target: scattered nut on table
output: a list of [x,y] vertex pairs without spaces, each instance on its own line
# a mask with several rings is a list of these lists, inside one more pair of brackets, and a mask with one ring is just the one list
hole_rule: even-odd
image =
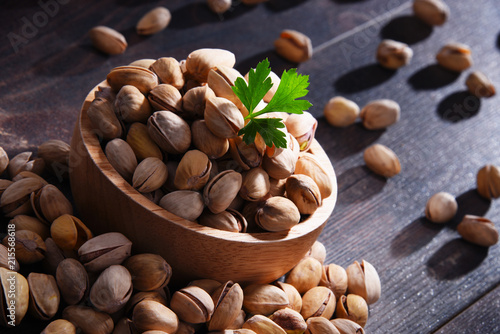
[[401,167],[399,159],[395,153],[391,149],[384,145],[380,144],[375,144],[365,149],[364,154],[364,160],[368,168],[377,174],[388,178],[392,177],[396,175],[401,171]]
[[338,127],[346,127],[355,123],[360,113],[360,108],[355,102],[340,96],[337,96],[330,99],[325,106],[323,112],[325,118],[330,125]]
[[500,197],[500,168],[497,166],[491,164],[487,164],[480,169],[477,174],[477,190],[479,194],[483,197],[487,199],[494,199]]
[[428,24],[432,26],[439,26],[444,24],[447,20],[449,16],[450,10],[448,6],[444,1],[440,0],[415,0],[413,3],[413,11],[416,16],[423,21]]
[[492,221],[486,218],[472,215],[466,215],[461,222],[457,227],[457,231],[464,239],[470,242],[481,246],[488,247],[494,245],[498,242],[499,234],[497,229]]
[[438,192],[431,197],[427,202],[425,210],[425,214],[427,218],[432,222],[437,223],[444,223],[450,221],[455,215],[458,209],[458,205],[456,200],[454,196],[449,193],[445,192]]
[[390,69],[395,70],[401,67],[405,66],[409,64],[413,56],[413,51],[407,44],[400,42],[388,39],[381,41],[377,49],[376,58],[379,64],[384,67]]
[[399,104],[395,101],[388,99],[381,99],[372,101],[365,105],[361,111],[360,115],[362,122],[363,126],[367,129],[372,130],[378,130],[383,129],[395,123],[399,120],[400,116],[400,108]]
[[466,85],[469,92],[479,98],[484,97],[488,98],[493,96],[497,93],[495,87],[490,79],[483,73],[479,71],[474,71],[469,74],[466,80]]
[[473,62],[470,48],[467,45],[459,43],[449,43],[441,48],[436,57],[438,64],[447,69],[453,71],[457,72],[461,72],[472,66]]
[[170,11],[166,8],[160,6],[153,9],[145,14],[138,22],[136,26],[136,30],[139,35],[151,35],[156,33],[166,28],[171,20],[171,15]]
[[111,55],[115,55],[123,53],[126,49],[128,45],[126,39],[122,34],[115,30],[111,28],[104,26],[99,26],[92,28],[89,32],[89,34],[91,41],[95,48],[104,53]]
[[299,63],[304,62],[308,60],[312,57],[313,50],[312,49],[312,44],[310,38],[304,34],[298,31],[294,30],[283,30],[281,33],[279,38],[275,40],[274,44],[276,52],[281,56],[286,59],[292,62]]

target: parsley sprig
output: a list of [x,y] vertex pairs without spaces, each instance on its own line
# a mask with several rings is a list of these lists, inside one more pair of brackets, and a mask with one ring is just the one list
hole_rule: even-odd
[[271,71],[269,60],[265,59],[258,64],[255,69],[250,70],[247,84],[245,80],[241,78],[237,78],[232,89],[247,109],[249,113],[244,119],[250,121],[239,131],[238,135],[243,135],[243,141],[247,144],[253,143],[258,132],[268,147],[286,147],[287,141],[284,132],[278,129],[286,127],[280,118],[256,118],[266,113],[275,112],[284,112],[288,113],[301,114],[313,105],[307,100],[297,100],[303,97],[308,93],[307,88],[309,84],[308,80],[309,76],[297,74],[296,69],[291,69],[283,72],[280,83],[276,92],[273,97],[265,107],[261,110],[254,112],[256,107],[273,85],[269,75]]

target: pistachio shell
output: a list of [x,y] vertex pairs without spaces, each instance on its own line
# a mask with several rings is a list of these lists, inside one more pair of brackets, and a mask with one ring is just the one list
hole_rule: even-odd
[[35,317],[42,320],[48,320],[53,317],[54,317],[58,310],[60,301],[60,293],[55,278],[51,275],[31,272],[28,276],[27,279],[29,285],[30,299],[30,312]]
[[101,139],[107,140],[111,140],[115,138],[121,137],[123,132],[123,128],[114,111],[113,104],[107,100],[103,98],[95,98],[91,103],[87,110],[87,115],[90,120],[92,128],[96,135]]
[[399,120],[400,116],[400,107],[398,103],[392,100],[386,99],[382,99],[369,102],[361,111],[360,116],[362,120],[364,127],[370,130],[374,130],[383,129],[395,123]]
[[119,138],[116,138],[106,144],[105,150],[106,156],[109,162],[122,177],[128,182],[132,181],[133,174],[137,166],[137,159],[135,154],[131,146],[125,141]]
[[93,285],[90,291],[89,299],[94,307],[98,310],[109,314],[113,314],[123,308],[130,298],[132,293],[132,279],[131,275],[127,269],[120,265],[112,265],[104,270],[99,276]]
[[243,199],[251,201],[257,201],[263,199],[269,192],[270,188],[269,175],[260,167],[256,167],[258,168],[253,168],[246,172],[242,174],[243,178],[242,185],[239,194]]
[[119,119],[129,123],[138,122],[146,122],[152,111],[151,105],[146,97],[135,86],[129,85],[124,85],[119,91],[114,102],[115,111]]
[[[28,283],[24,276],[16,272],[4,268],[0,268],[0,300],[2,300],[2,305],[0,309],[2,312],[0,315],[0,324],[4,327],[13,327],[8,323],[14,320],[6,316],[11,312],[6,309],[6,305],[15,305],[15,324],[16,326],[20,324],[27,312],[29,304],[29,288]],[[9,293],[12,280],[14,281],[16,289],[16,293]]]
[[158,289],[160,290],[144,292],[142,291],[136,293],[132,295],[126,307],[125,311],[127,316],[131,316],[133,312],[134,307],[139,303],[144,300],[150,300],[158,302],[166,306],[168,305],[167,298],[164,293],[162,289]]
[[320,191],[314,180],[309,176],[301,174],[296,174],[288,177],[285,185],[287,198],[289,198],[297,207],[301,214],[312,214],[321,206],[322,202]]
[[242,214],[235,210],[227,209],[228,210],[215,214],[209,211],[205,211],[200,217],[200,224],[206,226],[222,230],[233,232],[246,232],[247,227],[247,223],[245,219]]
[[204,189],[203,194],[204,202],[210,211],[216,214],[226,210],[237,195],[241,187],[242,181],[242,177],[240,173],[228,170],[220,173],[213,177],[207,184]]
[[271,314],[280,309],[287,307],[289,303],[286,293],[283,290],[276,286],[268,284],[251,284],[244,288],[244,295],[243,308],[247,313],[254,314],[261,314],[266,316]]
[[178,114],[182,111],[182,96],[177,88],[169,84],[163,83],[155,87],[150,91],[148,95],[148,99],[150,103],[154,110],[166,110],[171,111]]
[[8,165],[9,165],[9,158],[7,154],[4,149],[0,146],[0,176],[6,170]]
[[191,133],[189,125],[180,117],[171,111],[163,110],[154,113],[148,120],[148,131],[151,137],[162,150],[174,154],[180,154],[187,151],[191,143]]
[[150,67],[156,60],[157,59],[145,58],[143,59],[139,59],[134,61],[129,64],[129,66],[132,66],[143,67],[147,69],[150,69]]
[[33,159],[35,160],[30,160],[33,153],[31,152],[22,152],[11,158],[8,164],[7,169],[9,174],[12,179],[18,174],[23,171],[30,171],[38,175],[42,174],[45,169],[45,164],[43,159],[39,158]]
[[275,284],[281,289],[285,292],[289,301],[288,307],[298,312],[300,312],[300,311],[302,307],[302,298],[300,294],[296,288],[292,285],[288,283],[277,281]]
[[343,267],[332,263],[327,265],[323,266],[322,275],[319,285],[321,286],[325,286],[331,289],[334,293],[337,299],[346,293],[348,285],[348,279],[346,271]]
[[446,22],[450,14],[450,10],[448,6],[444,1],[440,0],[415,0],[413,3],[413,11],[416,17],[417,17],[424,22],[430,25],[440,26]]
[[219,66],[223,65],[224,66],[233,67],[235,63],[235,55],[231,52],[226,50],[220,49],[215,49],[205,48],[196,50],[190,53],[186,59],[186,68],[190,75],[200,82],[206,82],[210,69]]
[[275,232],[288,230],[300,222],[300,212],[293,202],[286,198],[277,196],[276,197],[272,197],[266,200],[262,206],[256,211],[255,220],[257,225],[267,231]]
[[322,266],[320,262],[316,259],[311,257],[305,257],[289,272],[285,280],[285,282],[290,284],[294,286],[301,295],[305,293],[314,287],[318,285],[321,279],[322,271]]
[[237,137],[229,139],[231,157],[238,163],[240,167],[246,170],[260,166],[266,149],[265,143],[258,134],[255,141],[249,145],[244,142],[241,137]]
[[337,304],[336,313],[336,318],[345,318],[353,321],[357,323],[364,328],[368,319],[368,306],[365,300],[361,297],[357,295],[351,294],[346,295],[348,296],[342,295],[339,299]]
[[141,162],[137,167],[133,175],[132,182],[133,187],[137,189],[140,193],[148,193],[154,191],[158,189],[164,184],[167,179],[168,175],[168,171],[166,165],[160,159],[152,157],[148,157]]
[[160,149],[150,136],[148,132],[148,127],[144,124],[136,122],[131,125],[127,134],[126,141],[130,146],[134,152],[136,156],[139,161],[144,159],[148,157],[154,157],[162,160],[163,156]]
[[200,151],[196,150],[190,150],[184,154],[177,168],[174,181],[174,184],[177,189],[184,190],[198,190],[204,187],[208,181],[212,164],[207,155]]
[[229,281],[221,285],[212,293],[212,296],[215,307],[212,317],[208,325],[209,331],[223,330],[231,326],[241,314],[241,309],[243,305],[244,295],[243,291],[238,283],[234,283]]
[[206,106],[206,101],[211,98],[216,96],[212,89],[207,85],[203,86],[195,87],[190,89],[184,94],[183,99],[184,117],[187,119],[203,119]]
[[78,304],[86,298],[89,287],[89,280],[88,275],[83,265],[75,259],[68,258],[60,262],[56,271],[56,280],[62,297],[67,304],[72,305]]
[[159,289],[165,287],[170,281],[172,274],[172,270],[169,264],[160,255],[145,253],[130,256],[123,264],[123,266],[128,269],[132,276],[132,282],[135,289],[141,291],[150,291]]
[[479,194],[483,197],[487,199],[494,199],[500,197],[500,169],[498,166],[487,164],[480,169],[477,174],[477,190]]
[[299,63],[304,62],[308,60],[312,57],[313,50],[311,41],[309,37],[302,33],[294,30],[287,29],[282,31],[279,38],[274,41],[274,46],[277,53],[284,58],[292,62]]
[[162,83],[171,85],[179,90],[183,88],[185,82],[184,78],[179,62],[175,58],[169,57],[162,57],[156,61],[149,67],[152,71],[156,73]]
[[360,113],[360,108],[355,102],[340,96],[337,96],[330,99],[327,103],[324,108],[323,113],[328,123],[333,126],[340,127],[346,127],[355,123]]
[[472,66],[473,62],[470,49],[467,45],[459,43],[449,43],[441,48],[436,57],[438,64],[447,69],[453,71],[460,72],[465,70]]
[[71,203],[59,189],[53,185],[50,184],[45,186],[38,191],[31,194],[31,204],[35,213],[40,220],[49,224],[50,224],[57,218],[65,214],[72,215],[73,213],[73,208]]
[[128,45],[126,39],[122,34],[115,30],[111,28],[104,26],[96,26],[89,31],[89,36],[94,47],[104,53],[111,55],[115,55],[123,53],[126,49]]
[[226,138],[222,138],[215,135],[209,130],[204,120],[196,120],[191,126],[192,141],[195,147],[207,155],[209,159],[217,159],[222,157],[228,151],[229,147],[229,142]]
[[220,97],[214,97],[207,100],[206,105],[204,118],[207,126],[213,134],[222,138],[233,138],[237,136],[240,129],[242,129],[244,125],[244,120],[242,114],[234,103],[227,99]]
[[7,247],[2,244],[0,244],[0,266],[1,268],[5,268],[14,271],[19,271],[20,267],[18,261],[14,258],[13,260],[11,256],[9,256],[9,251]]
[[63,318],[73,323],[76,327],[80,329],[82,334],[111,334],[113,330],[114,326],[113,320],[108,314],[101,312],[96,311],[90,307],[77,305],[72,305],[74,306],[69,306],[64,309],[62,314]]
[[457,227],[457,232],[466,240],[470,242],[481,246],[488,247],[496,244],[499,238],[499,234],[493,222],[486,218],[470,215],[466,215]]
[[394,70],[409,64],[413,56],[413,51],[407,44],[392,40],[387,39],[380,42],[378,46],[377,51],[376,58],[379,64],[384,67],[389,69]]
[[262,315],[254,315],[245,322],[242,329],[249,329],[253,331],[258,334],[286,334],[285,330],[280,327],[280,326],[270,319]]
[[495,87],[492,82],[484,73],[478,71],[474,71],[469,74],[466,80],[466,85],[469,92],[479,98],[484,97],[488,98],[493,96],[497,93]]
[[214,310],[214,303],[210,295],[204,290],[196,286],[188,286],[175,292],[172,298],[170,305],[171,309],[176,313],[180,320],[182,320],[186,322],[195,324],[208,322],[210,320]]
[[167,194],[160,200],[159,205],[166,210],[180,217],[190,221],[194,221],[202,214],[204,207],[204,203],[202,195],[198,192],[189,190],[179,190]]
[[13,217],[19,214],[27,214],[32,212],[32,208],[29,199],[31,193],[37,191],[43,187],[44,183],[38,179],[32,178],[27,178],[15,182],[8,186],[2,194],[0,201],[0,206],[7,217]]
[[323,317],[311,317],[306,320],[307,328],[305,334],[340,334],[340,333],[334,325],[327,319]]
[[161,330],[170,333],[175,333],[178,327],[178,323],[179,321],[176,314],[172,310],[158,302],[148,300],[144,300],[135,306],[132,319],[135,328],[140,331],[143,332],[150,330]]
[[64,319],[57,319],[49,323],[41,333],[42,334],[76,334],[76,329],[74,325],[70,322]]
[[308,149],[313,141],[315,133],[318,123],[316,119],[313,115],[308,112],[304,112],[301,114],[293,114],[288,117],[285,122],[284,122],[287,128],[287,131],[297,139],[301,151],[304,151]]
[[388,178],[392,177],[400,173],[401,169],[400,161],[395,152],[386,146],[379,144],[375,144],[365,149],[363,156],[365,162],[368,168],[375,173]]
[[[70,146],[65,142],[61,140],[48,140],[43,143],[39,146],[37,151],[37,155],[44,160],[46,166],[50,168],[54,172],[57,174],[58,171],[62,171],[66,172],[68,167],[69,160]],[[1,172],[1,166],[0,169]]]
[[349,334],[353,333],[358,334],[365,334],[364,328],[360,326],[360,325],[353,321],[348,319],[338,318],[336,319],[331,320],[331,323],[336,327],[337,331],[341,334]]
[[299,156],[295,168],[295,174],[303,174],[308,176],[312,178],[319,187],[322,199],[329,197],[333,191],[333,186],[330,177],[313,154],[305,152],[302,152]]
[[107,81],[110,86],[115,92],[119,92],[122,87],[126,85],[132,85],[138,88],[140,92],[144,94],[148,94],[152,89],[158,85],[158,78],[156,74],[149,70],[142,67],[134,66],[121,66],[115,68],[111,70],[107,76]]
[[138,22],[136,26],[136,30],[139,35],[149,35],[154,34],[166,28],[171,20],[171,13],[167,8],[159,6],[151,10],[144,15]]
[[317,286],[307,291],[303,296],[303,304],[301,312],[302,315],[306,320],[311,317],[315,317],[320,316],[330,320],[334,312],[336,307],[336,303],[335,296],[331,290],[325,287]]
[[[46,250],[45,244],[43,240],[39,235],[34,232],[27,230],[20,230],[16,231],[15,238],[15,256],[18,261],[22,264],[32,264],[40,261],[44,258]],[[7,237],[3,239],[3,245],[11,247]]]
[[37,218],[25,215],[18,215],[10,220],[10,224],[14,224],[16,230],[29,230],[34,232],[40,236],[43,240],[47,239],[50,235],[50,231],[48,226],[38,219]]
[[350,294],[355,294],[364,298],[369,305],[375,303],[380,298],[381,290],[380,278],[375,268],[368,262],[363,259],[361,264],[355,260],[354,263],[347,267],[346,271],[348,278],[348,287],[347,292]]
[[287,178],[295,172],[296,165],[298,157],[297,154],[287,147],[286,149],[282,149],[272,157],[267,156],[269,155],[264,155],[262,166],[269,176],[274,178],[279,179]]
[[84,265],[87,271],[92,272],[98,272],[114,264],[121,264],[124,260],[130,256],[131,252],[132,242],[122,234],[117,232],[111,232],[107,233],[101,234],[85,242],[78,250],[78,255],[80,260]]
[[51,236],[54,241],[61,249],[66,250],[72,250],[70,249],[78,250],[80,246],[84,244],[88,240],[92,237],[92,233],[85,225],[82,221],[74,216],[68,214],[64,214],[53,221],[51,228]]
[[248,115],[248,111],[243,104],[236,94],[233,92],[232,88],[235,82],[238,78],[244,79],[242,75],[235,69],[231,67],[221,65],[213,68],[209,71],[207,81],[208,85],[213,91],[217,97],[225,98],[229,100],[235,104],[244,116]]
[[307,328],[307,325],[300,313],[296,311],[289,308],[285,308],[277,311],[272,314],[269,318],[276,323],[285,330],[287,334],[300,334],[305,332]]

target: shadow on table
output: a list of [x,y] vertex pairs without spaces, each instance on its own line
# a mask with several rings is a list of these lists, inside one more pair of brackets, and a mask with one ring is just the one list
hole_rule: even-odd
[[402,258],[408,256],[422,248],[432,241],[435,236],[443,229],[444,225],[432,223],[423,216],[418,218],[403,228],[391,242],[391,254],[397,258]]
[[375,87],[390,79],[397,71],[386,69],[375,63],[361,67],[344,74],[335,81],[334,88],[340,93],[349,94],[361,92],[361,91]]
[[426,264],[428,274],[435,279],[444,280],[451,280],[456,279],[465,275],[477,268],[487,256],[488,252],[488,248],[472,244],[460,238],[457,238],[450,241],[437,250],[428,260]]
[[454,123],[465,120],[471,118],[475,116],[479,113],[481,105],[480,99],[467,91],[458,91],[460,92],[455,92],[445,97],[438,105],[436,111],[440,118],[444,120],[449,122]]
[[484,216],[488,211],[491,205],[491,201],[484,198],[480,196],[475,188],[467,191],[455,198],[459,207],[455,216],[446,226],[455,230],[458,225],[463,219],[465,215],[469,215]]
[[268,0],[266,3],[268,7],[272,10],[277,11],[283,11],[294,7],[303,3],[307,2],[307,0]]
[[431,90],[443,87],[450,84],[456,80],[457,80],[461,73],[447,70],[443,68],[437,64],[433,64],[423,68],[416,72],[408,79],[408,83],[416,90]]
[[281,77],[283,71],[288,70],[292,68],[297,68],[298,64],[286,60],[278,55],[272,48],[268,50],[264,51],[236,63],[235,68],[244,76],[252,68],[256,68],[257,64],[266,58],[269,60],[272,71]]
[[497,36],[496,43],[496,47],[500,49],[500,32]]
[[350,204],[363,202],[371,198],[382,191],[387,182],[387,179],[373,173],[365,165],[359,165],[349,169],[337,176],[338,190],[339,195],[338,198],[339,203],[346,204]]
[[381,29],[380,34],[383,39],[390,39],[402,42],[411,45],[419,42],[425,39],[430,36],[433,31],[433,28],[414,16],[408,15],[394,18],[389,22]]

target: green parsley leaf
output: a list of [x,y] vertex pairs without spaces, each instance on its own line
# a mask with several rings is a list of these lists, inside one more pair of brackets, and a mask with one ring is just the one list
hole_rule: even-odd
[[253,111],[258,104],[273,85],[269,75],[271,71],[269,67],[270,63],[266,58],[264,61],[260,62],[255,70],[251,69],[249,72],[249,84],[247,85],[246,81],[242,78],[237,78],[232,88],[234,92],[240,99],[249,112]]
[[264,141],[267,146],[272,147],[273,143],[277,147],[286,147],[287,143],[284,131],[277,130],[280,128],[284,128],[285,126],[282,121],[282,119],[276,118],[256,118],[251,121],[243,128],[239,131],[238,135],[244,135],[243,139],[245,143],[249,145],[254,142],[257,132],[260,134]]

